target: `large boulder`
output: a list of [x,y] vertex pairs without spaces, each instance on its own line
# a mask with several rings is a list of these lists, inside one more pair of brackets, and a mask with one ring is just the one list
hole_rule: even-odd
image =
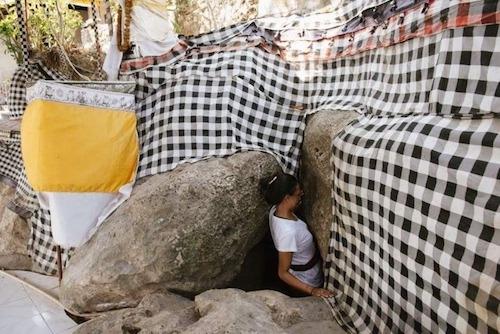
[[278,292],[266,290],[247,293],[238,289],[225,289],[221,290],[209,290],[195,297],[194,303],[181,297],[170,294],[154,294],[145,297],[138,307],[124,310],[109,312],[103,316],[80,326],[74,334],[117,334],[128,333],[151,334],[155,333],[174,334],[231,334],[262,333],[277,334],[281,333],[298,334],[340,334],[345,333],[334,320],[331,310],[323,300],[315,297],[297,298],[291,298]]
[[331,184],[331,169],[330,164],[332,139],[336,135],[348,124],[360,115],[355,112],[331,111],[321,111],[308,116],[301,156],[301,174],[300,179],[305,192],[303,199],[304,214],[309,226],[316,238],[323,258],[327,255],[330,235],[330,229],[333,217],[332,215]]
[[137,184],[130,199],[119,208],[98,230],[89,242],[76,250],[65,271],[60,291],[61,300],[68,308],[82,313],[134,306],[148,293],[163,288],[186,295],[192,295],[209,289],[226,286],[238,273],[248,251],[261,240],[267,228],[268,207],[259,191],[259,181],[279,171],[279,167],[273,156],[260,152],[244,152],[225,158],[214,158],[191,164],[184,164],[169,172],[149,177]]
[[14,212],[8,208],[8,203],[13,199],[15,192],[15,188],[6,182],[0,182],[0,268],[16,270],[29,270],[34,269],[33,264],[29,256],[27,247],[30,236],[30,229],[26,221]]

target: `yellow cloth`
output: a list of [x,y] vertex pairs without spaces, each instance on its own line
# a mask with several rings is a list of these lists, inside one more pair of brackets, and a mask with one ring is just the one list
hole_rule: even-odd
[[34,190],[41,192],[115,192],[122,186],[134,180],[138,161],[138,141],[136,129],[136,118],[135,113],[116,110],[43,100],[35,100],[28,105],[23,118],[21,128],[21,148],[27,176],[30,183]]

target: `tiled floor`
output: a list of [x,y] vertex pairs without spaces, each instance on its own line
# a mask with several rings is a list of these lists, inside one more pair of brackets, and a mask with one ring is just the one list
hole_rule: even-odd
[[[7,276],[0,272],[0,333],[31,334],[68,334],[73,332],[78,325],[66,315],[61,307],[43,295],[27,286]],[[13,274],[41,288],[52,295],[57,296],[58,292],[58,285],[57,278],[42,275],[30,272],[18,271],[8,271]]]

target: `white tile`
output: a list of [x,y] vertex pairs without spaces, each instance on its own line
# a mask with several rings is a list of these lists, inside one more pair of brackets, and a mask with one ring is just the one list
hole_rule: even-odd
[[0,305],[0,322],[7,318],[12,317],[30,317],[34,315],[39,315],[39,311],[30,299],[28,298],[25,299],[13,301],[9,303],[4,305]]
[[51,310],[41,311],[41,315],[51,330],[55,333],[59,333],[69,329],[75,327],[76,323],[67,316],[62,309],[57,310]]
[[24,289],[22,284],[9,277],[5,277],[4,279],[0,280],[0,307],[11,302],[28,298],[28,295]]
[[22,319],[13,319],[12,321],[8,321],[0,320],[0,332],[3,333],[28,334],[53,334],[43,319],[41,315],[37,315],[30,318],[24,318],[20,321],[18,321]]
[[36,306],[52,331],[55,333],[75,326],[76,324],[73,320],[66,315],[63,308],[61,306],[37,291],[33,290],[28,290],[28,294],[30,298]]
[[63,308],[58,304],[53,301],[49,298],[38,291],[25,286],[24,289],[26,290],[27,294],[29,297],[33,302],[40,312],[48,310],[63,310]]
[[[10,333],[21,334],[25,333],[34,334],[68,334],[73,332],[78,325],[66,315],[63,308],[59,305],[39,292],[7,276],[0,276],[0,333]],[[13,274],[31,283],[32,282],[47,292],[53,295],[58,293],[58,286],[57,278],[54,280],[50,277],[33,273],[16,271]],[[54,281],[56,285],[54,288]]]
[[52,332],[47,325],[35,306],[28,297],[27,299],[19,300],[11,302],[7,305],[0,306],[0,333],[32,334],[52,334]]

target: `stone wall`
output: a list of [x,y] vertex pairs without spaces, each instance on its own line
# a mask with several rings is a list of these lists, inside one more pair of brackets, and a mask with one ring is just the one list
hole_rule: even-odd
[[330,229],[333,217],[332,212],[331,189],[332,189],[330,159],[332,138],[338,133],[350,122],[358,117],[357,112],[329,111],[322,111],[315,114],[308,116],[307,123],[301,155],[301,180],[305,193],[303,200],[304,215],[309,226],[316,238],[323,258],[327,255],[330,234]]

